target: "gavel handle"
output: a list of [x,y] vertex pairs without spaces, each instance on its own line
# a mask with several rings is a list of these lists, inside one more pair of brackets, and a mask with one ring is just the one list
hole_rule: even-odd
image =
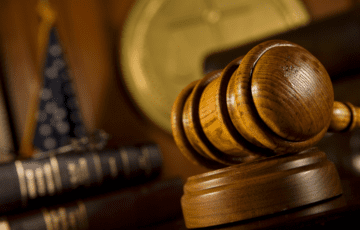
[[360,108],[355,106],[350,103],[346,102],[346,103],[334,101],[332,116],[330,126],[328,130],[330,132],[341,132],[350,131],[354,129],[355,128],[360,128]]

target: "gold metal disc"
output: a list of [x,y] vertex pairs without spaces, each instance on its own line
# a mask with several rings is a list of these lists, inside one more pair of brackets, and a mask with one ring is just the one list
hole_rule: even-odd
[[170,115],[172,106],[177,96],[183,88],[191,82],[203,77],[203,62],[209,54],[231,48],[303,25],[309,22],[310,18],[301,0],[255,0],[251,1],[243,0],[202,0],[198,1],[186,0],[179,1],[175,0],[138,0],[130,13],[120,37],[120,55],[122,75],[128,90],[141,111],[155,123],[171,133]]

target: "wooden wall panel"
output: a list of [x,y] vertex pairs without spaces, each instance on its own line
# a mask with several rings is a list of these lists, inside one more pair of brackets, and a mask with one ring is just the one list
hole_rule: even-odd
[[18,137],[19,142],[24,135],[27,112],[30,108],[30,100],[38,94],[39,90],[39,85],[37,81],[36,58],[36,37],[37,17],[35,7],[35,0],[28,1],[2,1],[0,4],[0,28],[1,38],[0,36],[2,60],[4,65],[4,71],[7,76],[6,80],[6,84],[9,94],[10,103],[12,108],[16,133]]
[[[69,70],[78,99],[86,127],[91,132],[97,129],[103,129],[112,135],[109,147],[147,143],[158,143],[164,153],[164,178],[180,175],[184,178],[207,170],[192,165],[183,157],[173,141],[171,134],[165,132],[154,125],[137,111],[125,91],[121,78],[121,72],[118,67],[118,40],[121,35],[120,31],[127,13],[134,1],[65,0],[61,1],[49,1],[57,16],[56,25],[68,64]],[[30,144],[33,130],[25,130],[26,123],[34,122],[26,115],[27,111],[36,112],[36,104],[31,102],[31,98],[37,97],[41,84],[41,77],[36,67],[41,65],[37,57],[37,32],[39,27],[40,19],[36,11],[37,0],[28,1],[24,0],[16,2],[10,1],[3,3],[1,23],[1,40],[6,69],[8,86],[11,92],[12,102],[16,115],[15,120],[20,142],[26,136]]]

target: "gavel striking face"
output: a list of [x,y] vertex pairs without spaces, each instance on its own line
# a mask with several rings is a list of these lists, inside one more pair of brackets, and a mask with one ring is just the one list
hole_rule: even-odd
[[324,67],[316,58],[303,48],[290,42],[275,40],[262,43],[251,50],[244,56],[229,63],[223,70],[211,72],[202,79],[189,84],[178,96],[172,110],[172,128],[175,141],[182,152],[191,162],[217,170],[188,178],[184,188],[184,194],[181,200],[185,222],[188,228],[194,228],[211,226],[254,218],[312,204],[339,196],[342,192],[341,184],[335,165],[327,160],[324,152],[312,147],[329,131],[347,131],[360,126],[359,109],[348,103],[334,102],[333,90],[330,78]]
[[321,63],[311,54],[303,48],[290,42],[276,40],[262,43],[254,48],[244,56],[233,61],[221,71],[214,71],[198,81],[194,82],[184,89],[175,102],[172,113],[172,126],[175,139],[185,156],[195,163],[214,168],[246,162],[269,156],[298,152],[309,148],[321,140],[327,131],[343,131],[352,129],[359,124],[356,113],[358,109],[348,103],[334,102],[333,88],[329,75]]

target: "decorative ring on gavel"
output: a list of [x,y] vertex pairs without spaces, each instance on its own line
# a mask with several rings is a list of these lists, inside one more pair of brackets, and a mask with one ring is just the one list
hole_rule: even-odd
[[231,62],[221,71],[213,71],[202,79],[192,83],[181,92],[175,102],[171,115],[173,135],[177,144],[185,156],[194,163],[199,163],[210,168],[218,168],[223,166],[252,161],[256,159],[287,153],[299,152],[312,146],[322,139],[327,131],[348,131],[360,125],[359,109],[348,103],[334,102],[334,98],[332,84],[329,76],[322,64],[305,49],[295,44],[286,41],[275,40],[265,42],[255,47],[244,56]]

